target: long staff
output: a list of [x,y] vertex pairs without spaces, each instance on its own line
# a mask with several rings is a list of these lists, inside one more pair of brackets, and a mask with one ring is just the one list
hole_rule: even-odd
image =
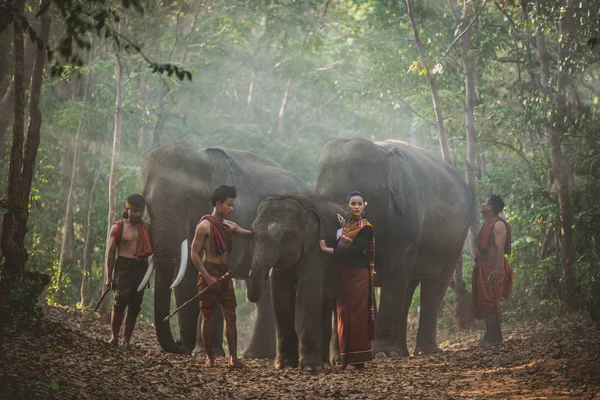
[[229,271],[223,275],[219,278],[217,280],[214,284],[209,286],[205,288],[193,297],[184,303],[163,319],[163,322],[167,321],[178,312],[183,308],[189,304],[203,294],[208,291],[215,287],[221,281],[229,277],[230,273]]

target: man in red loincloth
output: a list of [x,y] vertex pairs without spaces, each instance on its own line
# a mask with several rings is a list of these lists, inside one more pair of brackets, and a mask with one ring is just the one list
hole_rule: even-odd
[[112,335],[109,343],[116,346],[126,307],[127,313],[125,323],[124,338],[125,344],[129,344],[136,320],[141,308],[144,293],[137,290],[147,270],[147,259],[153,252],[149,226],[141,220],[145,206],[145,200],[140,194],[134,194],[127,198],[126,207],[122,214],[124,220],[117,221],[111,228],[106,261],[106,289],[114,288],[114,301],[111,322]]
[[[214,208],[212,214],[203,216],[197,226],[191,248],[191,258],[199,272],[198,281],[198,287],[200,291],[209,286],[213,286],[219,277],[228,272],[228,255],[232,250],[232,235],[250,240],[253,236],[252,232],[241,228],[235,223],[225,219],[232,213],[236,194],[236,187],[223,185],[214,191],[211,201]],[[201,334],[207,356],[205,366],[210,367],[214,366],[214,356],[212,350],[212,319],[216,305],[219,303],[222,309],[225,322],[225,330],[229,352],[228,367],[241,367],[242,365],[237,356],[236,301],[232,279],[228,277],[217,284],[200,297],[200,308],[202,316]]]
[[510,255],[511,249],[511,232],[508,223],[497,215],[504,209],[504,201],[497,195],[490,195],[481,206],[480,210],[485,219],[478,238],[478,246],[473,270],[472,285],[474,312],[476,319],[485,319],[486,331],[484,338],[484,343],[497,344],[502,343],[500,302],[502,297],[507,298],[511,290],[514,272],[504,255]]

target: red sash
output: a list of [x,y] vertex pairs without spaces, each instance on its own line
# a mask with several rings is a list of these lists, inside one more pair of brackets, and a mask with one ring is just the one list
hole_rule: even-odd
[[214,255],[221,255],[230,252],[232,248],[232,238],[233,234],[231,228],[227,224],[218,221],[214,216],[209,214],[202,217],[198,223],[198,224],[207,219],[211,225],[210,231],[211,243],[211,253]]
[[[153,254],[153,250],[152,246],[150,233],[148,227],[146,223],[142,221],[138,226],[138,230],[136,246],[136,257],[142,258],[146,258]],[[123,234],[123,227],[125,220],[120,220],[115,223],[116,228],[117,246],[120,242]]]

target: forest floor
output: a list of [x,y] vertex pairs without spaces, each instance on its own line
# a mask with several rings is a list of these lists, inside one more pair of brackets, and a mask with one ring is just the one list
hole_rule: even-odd
[[111,347],[105,342],[109,335],[109,327],[90,312],[70,308],[45,306],[42,328],[37,332],[7,329],[4,338],[4,350],[0,357],[0,399],[221,399],[229,398],[250,399],[419,399],[432,398],[465,399],[511,398],[515,399],[600,398],[600,330],[582,317],[560,318],[538,323],[504,327],[504,344],[496,347],[480,347],[475,344],[479,333],[464,334],[442,344],[444,351],[438,354],[372,362],[361,372],[345,373],[329,366],[320,374],[306,374],[295,369],[275,370],[270,360],[245,360],[245,369],[227,370],[225,358],[218,358],[214,369],[205,369],[201,360],[190,356],[167,354],[158,347],[152,325],[139,321],[132,347]]

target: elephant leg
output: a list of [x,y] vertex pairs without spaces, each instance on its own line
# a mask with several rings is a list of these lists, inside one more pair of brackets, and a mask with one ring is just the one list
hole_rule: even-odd
[[271,289],[274,312],[276,330],[277,346],[276,345],[277,353],[274,364],[276,369],[281,369],[287,367],[296,367],[298,364],[298,339],[295,328],[295,317],[296,296],[292,280],[289,273],[285,272],[274,272],[271,277]]
[[437,318],[441,303],[448,284],[445,280],[424,280],[421,284],[421,308],[415,354],[423,354],[437,352],[441,351],[437,345],[436,338],[437,322]]
[[406,295],[404,301],[404,305],[402,309],[402,313],[399,322],[399,343],[407,349],[407,341],[408,315],[412,302],[415,290],[421,281],[415,280],[410,280],[408,284]]
[[[216,357],[222,357],[226,355],[223,347],[223,334],[224,320],[221,307],[215,307],[215,311],[212,320],[212,337],[213,355]],[[194,350],[192,351],[192,355],[204,357],[206,354],[201,334],[202,316],[200,313],[197,321],[196,338]]]
[[408,296],[409,279],[396,276],[387,278],[381,290],[380,305],[376,319],[375,336],[373,351],[377,359],[388,357],[408,356],[409,355],[406,343],[406,317],[403,323],[400,318],[400,314],[404,311],[406,300]]
[[328,323],[331,328],[332,332],[330,342],[330,346],[329,350],[330,356],[329,362],[330,360],[331,365],[342,365],[339,343],[339,338],[337,328],[337,311],[335,299],[332,302],[332,315],[328,319]]
[[[332,314],[334,302],[332,298],[331,300],[323,301],[322,310],[322,333],[321,337],[322,337],[321,351],[322,359],[324,363],[330,363],[330,348],[332,337]],[[337,337],[337,332],[335,334]]]
[[256,304],[256,318],[250,342],[248,346],[241,355],[245,358],[270,359],[274,359],[276,351],[275,348],[276,339],[275,330],[275,323],[273,313],[273,307],[271,299],[271,284],[269,279],[264,284],[260,299]]
[[[317,372],[323,370],[323,356],[322,352],[323,336],[323,293],[324,269],[318,260],[313,260],[314,255],[310,253],[306,255],[305,265],[300,267],[301,275],[298,280],[298,301],[300,316],[299,321],[300,369],[309,372]],[[306,269],[306,265],[313,265],[318,268]]]

